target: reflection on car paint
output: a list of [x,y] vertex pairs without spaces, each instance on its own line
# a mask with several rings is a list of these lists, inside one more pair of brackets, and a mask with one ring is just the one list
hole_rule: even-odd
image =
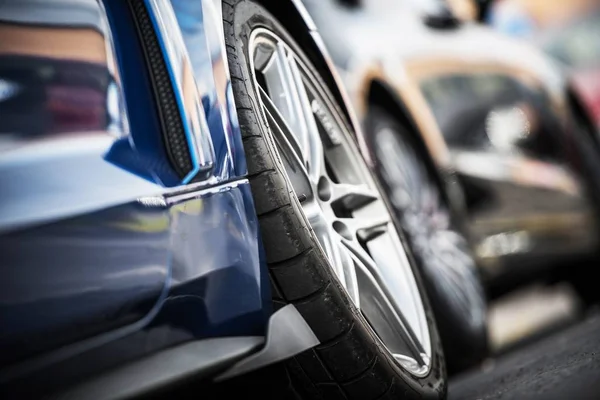
[[204,182],[182,186],[167,158],[143,54],[126,1],[56,0],[52,2],[13,0],[0,3],[0,204],[0,326],[0,382],[25,374],[49,385],[60,385],[184,341],[216,336],[263,336],[269,312],[269,293],[257,223],[248,181],[241,179],[247,170],[222,47],[201,32],[205,45],[193,50],[196,55],[207,54],[209,48],[223,59],[205,58],[211,75],[193,65],[201,115],[206,112],[208,128],[216,150],[214,176]]
[[[199,324],[200,329],[223,329],[220,324],[243,315],[242,310],[249,314],[262,312],[262,306],[259,290],[261,286],[260,278],[258,246],[258,220],[251,215],[252,208],[248,186],[236,184],[214,193],[207,192],[204,196],[186,195],[172,199],[171,212],[175,219],[173,243],[172,286],[169,299],[185,295],[197,302],[205,303],[206,316],[190,319],[189,323]],[[229,279],[228,287],[237,288],[235,293],[214,289],[226,284]],[[236,269],[244,274],[233,274],[226,276],[227,269]],[[214,252],[215,248],[228,249],[225,251]],[[212,281],[218,277],[224,280],[218,283]],[[220,266],[229,266],[225,270]],[[195,286],[198,290],[190,290]],[[207,321],[199,321],[206,317]]]
[[[101,12],[97,5],[90,6],[90,14],[66,13],[56,22],[53,6],[47,6],[38,14],[29,14],[25,3],[7,3],[5,21],[11,14],[20,24],[1,23],[3,40],[0,49],[0,78],[13,82],[20,89],[0,103],[0,139],[3,151],[0,161],[0,188],[3,206],[0,210],[0,230],[7,230],[95,211],[130,201],[136,197],[161,191],[150,173],[130,156],[125,156],[121,148],[126,147],[133,154],[128,120],[121,117],[125,112],[117,71],[112,61],[111,46],[104,43],[110,39],[105,19],[99,18]],[[147,179],[139,179],[132,171]]]
[[166,209],[143,207],[134,202],[94,213],[46,225],[7,234],[0,236],[0,251],[3,255],[1,269],[4,279],[0,280],[0,324],[3,332],[0,342],[1,363],[13,362],[23,357],[61,346],[132,323],[146,315],[154,305],[166,284],[169,273],[170,222]]
[[184,131],[187,141],[187,149],[189,153],[191,165],[190,170],[185,172],[182,183],[188,183],[193,180],[202,181],[209,177],[214,166],[214,154],[213,145],[202,106],[200,97],[197,91],[194,75],[187,51],[172,8],[166,2],[151,0],[146,2],[151,10],[149,14],[157,32],[172,82],[176,88],[174,94],[178,104]]
[[190,57],[191,67],[197,80],[196,84],[198,92],[202,99],[207,121],[212,137],[214,147],[218,159],[222,159],[223,163],[215,166],[214,175],[222,181],[234,176],[240,176],[246,174],[245,160],[237,116],[230,116],[236,110],[229,105],[234,103],[233,98],[228,98],[227,94],[229,77],[222,42],[222,31],[213,0],[205,0],[194,2],[178,0],[170,0],[187,50]]

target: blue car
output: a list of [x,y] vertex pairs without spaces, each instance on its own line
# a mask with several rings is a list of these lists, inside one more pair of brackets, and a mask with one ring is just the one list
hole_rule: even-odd
[[373,172],[363,136],[315,27],[299,1],[195,0],[7,0],[0,2],[0,397],[108,399],[150,395],[186,381],[219,382],[280,361],[288,371],[293,387],[306,398],[444,398],[446,391],[445,362],[435,321],[411,251],[389,209],[389,199]]

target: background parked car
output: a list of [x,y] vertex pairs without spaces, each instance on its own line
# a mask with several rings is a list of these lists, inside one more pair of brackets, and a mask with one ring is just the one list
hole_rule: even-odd
[[[583,152],[589,152],[587,159],[597,159],[597,152],[588,149],[598,150],[600,146],[600,123],[599,119],[600,79],[598,72],[600,70],[599,37],[600,3],[596,0],[558,0],[551,2],[540,2],[533,0],[479,0],[479,12],[475,19],[485,22],[501,33],[537,47],[554,60],[557,68],[561,68],[567,81],[567,95],[573,121],[577,131],[584,132],[592,139]],[[579,297],[584,300],[584,304],[595,303],[598,299],[595,286],[590,283],[589,274],[586,270],[593,267],[597,261],[593,259],[584,259],[575,263],[575,272],[565,276],[578,290]],[[597,168],[590,165],[585,174],[596,180]],[[564,273],[556,275],[558,279],[565,279]],[[528,29],[521,29],[526,24]]]
[[[488,289],[513,287],[526,277],[566,261],[594,255],[598,247],[597,196],[599,164],[589,136],[575,128],[571,89],[561,73],[545,55],[531,47],[500,35],[485,27],[460,21],[480,14],[477,3],[462,2],[461,14],[454,12],[461,2],[372,0],[366,1],[304,0],[328,46],[366,133],[364,144],[390,187],[419,193],[419,188],[435,187],[441,194],[442,204],[448,207],[455,222],[452,230],[468,239],[474,250],[481,273]],[[449,362],[459,364],[465,360],[477,360],[484,352],[483,338],[482,325],[471,325],[463,319],[468,313],[447,314],[449,292],[470,291],[474,286],[469,274],[463,273],[446,292],[434,288],[435,282],[467,258],[452,258],[452,262],[432,266],[428,279],[436,313]],[[399,194],[395,206],[405,218],[412,218],[414,208]],[[404,227],[408,237],[420,238],[421,233],[407,222]],[[425,251],[420,258],[426,272],[430,257]],[[422,196],[418,203],[428,205],[427,196]],[[444,314],[459,317],[444,321]],[[397,179],[404,172],[404,181]]]

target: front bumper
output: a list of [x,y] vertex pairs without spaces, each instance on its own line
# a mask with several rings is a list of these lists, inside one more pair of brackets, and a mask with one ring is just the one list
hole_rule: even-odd
[[319,342],[311,329],[293,305],[287,305],[276,312],[270,317],[266,336],[212,338],[195,341],[176,346],[101,375],[62,392],[53,397],[58,399],[67,398],[94,400],[127,399],[149,395],[158,391],[163,391],[184,381],[195,380],[209,380],[222,381],[288,358],[316,346]]

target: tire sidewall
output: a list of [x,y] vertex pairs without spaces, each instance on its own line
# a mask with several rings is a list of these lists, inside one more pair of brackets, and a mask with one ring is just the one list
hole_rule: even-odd
[[[259,28],[263,28],[274,33],[285,41],[310,71],[318,86],[326,92],[328,103],[336,108],[328,89],[315,71],[309,59],[295,41],[275,19],[265,9],[250,1],[242,1],[234,5],[234,15],[233,35],[226,37],[226,45],[228,49],[228,57],[237,57],[238,63],[234,64],[229,61],[230,68],[241,68],[238,72],[243,78],[243,88],[251,102],[251,106],[262,130],[261,134],[265,139],[270,152],[278,165],[277,168],[281,173],[285,170],[279,157],[275,142],[269,130],[259,103],[253,76],[250,71],[249,50],[249,43],[252,32]],[[328,267],[332,280],[347,302],[353,308],[354,322],[363,325],[369,333],[369,337],[364,340],[371,340],[377,347],[377,353],[387,361],[388,373],[394,374],[396,383],[400,380],[406,383],[408,387],[404,387],[403,394],[409,398],[426,398],[437,399],[445,397],[446,389],[446,379],[445,362],[439,335],[419,271],[415,267],[414,260],[407,247],[396,219],[395,225],[411,264],[423,302],[429,328],[432,352],[430,373],[421,379],[410,374],[397,364],[388,351],[359,311],[355,309],[345,290],[341,285],[330,266]],[[381,190],[381,185],[376,176],[372,173],[373,180],[377,185],[388,208],[390,215],[395,218],[387,198]],[[350,139],[354,137],[348,127],[350,126],[341,113],[338,113],[345,123]],[[314,234],[310,229],[312,240],[316,242]],[[293,195],[293,199],[298,206],[297,197]],[[238,97],[234,87],[234,99]],[[307,227],[308,223],[304,217]],[[235,53],[230,52],[235,49]]]

